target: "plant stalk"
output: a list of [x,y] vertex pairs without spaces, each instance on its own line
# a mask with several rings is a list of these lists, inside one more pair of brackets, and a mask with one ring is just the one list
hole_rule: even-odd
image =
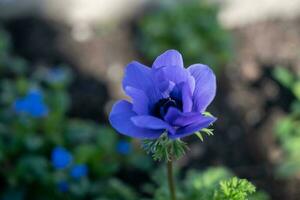
[[174,161],[171,160],[167,161],[167,170],[168,182],[170,194],[170,200],[176,200],[176,196],[175,185],[173,175],[173,162]]

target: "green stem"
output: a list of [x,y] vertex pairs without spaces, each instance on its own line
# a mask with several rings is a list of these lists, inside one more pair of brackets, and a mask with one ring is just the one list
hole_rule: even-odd
[[173,164],[172,160],[168,161],[167,162],[167,168],[168,180],[170,195],[170,200],[176,200],[176,196],[175,185],[173,177]]

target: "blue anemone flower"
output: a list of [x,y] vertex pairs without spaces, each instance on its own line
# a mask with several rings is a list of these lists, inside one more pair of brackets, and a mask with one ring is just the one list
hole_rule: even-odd
[[48,113],[48,108],[46,104],[44,103],[42,93],[38,90],[30,90],[24,98],[17,99],[14,103],[14,108],[17,114],[18,113],[25,113],[30,115],[33,117],[43,117],[47,115]]
[[53,149],[51,157],[52,163],[54,167],[54,168],[59,169],[63,169],[70,165],[73,159],[73,157],[71,153],[64,148],[62,147],[57,147]]
[[131,151],[131,144],[128,142],[124,140],[122,140],[117,143],[117,147],[116,148],[118,153],[125,155],[128,155]]
[[73,166],[73,168],[71,170],[70,174],[73,178],[78,179],[82,177],[87,175],[88,171],[88,167],[86,165],[82,164],[80,164]]
[[147,139],[156,139],[166,132],[169,138],[174,139],[184,137],[192,134],[195,132],[207,127],[217,119],[211,116],[207,116],[203,113],[215,97],[216,89],[216,78],[214,73],[208,66],[201,64],[194,64],[185,69],[181,54],[175,50],[169,50],[156,58],[151,68],[148,67],[138,62],[134,61],[128,64],[126,68],[123,80],[123,89],[127,95],[131,97],[132,101],[121,100],[115,103],[110,114],[109,119],[110,123],[116,130],[122,134],[136,138]]

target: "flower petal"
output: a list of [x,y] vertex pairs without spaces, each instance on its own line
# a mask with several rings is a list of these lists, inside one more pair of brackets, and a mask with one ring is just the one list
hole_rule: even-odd
[[196,123],[203,119],[203,115],[197,112],[194,112],[184,113],[177,109],[178,108],[170,107],[165,117],[164,118],[168,123],[174,126],[180,127],[184,127],[194,123]]
[[123,82],[123,87],[124,91],[126,91],[126,87],[130,86],[131,87],[138,89],[142,91],[147,95],[149,99],[152,104],[156,102],[160,99],[162,98],[162,96],[159,91],[159,90],[155,85],[153,80],[152,75],[151,69],[144,65],[135,61],[130,63],[129,63],[126,68],[124,77]]
[[169,96],[170,92],[172,91],[175,86],[175,83],[171,81],[163,81],[159,83],[162,83],[160,84],[159,84],[159,88],[164,98],[170,97]]
[[214,99],[216,92],[216,78],[214,73],[208,66],[201,64],[193,64],[195,65],[191,65],[188,69],[195,80],[195,89],[193,95],[193,103],[194,103],[193,107],[193,111],[202,112],[203,112],[212,101]]
[[164,98],[166,98],[170,97],[175,99],[178,101],[182,101],[183,105],[183,108],[184,112],[190,112],[192,109],[193,104],[192,97],[193,92],[195,88],[195,80],[193,76],[191,76],[189,71],[184,68],[183,68],[176,66],[172,66],[168,67],[162,67],[158,69],[154,69],[153,71],[153,75],[155,82],[157,88],[160,88],[160,90]]
[[142,128],[155,129],[166,129],[174,133],[175,131],[169,124],[162,120],[158,118],[152,116],[146,115],[142,115],[144,116],[137,116],[131,117],[131,119],[134,124],[135,125]]
[[203,116],[202,115],[201,119],[198,119],[198,121],[185,127],[177,129],[176,133],[174,134],[169,134],[169,137],[172,139],[180,138],[188,136],[204,128],[206,128],[216,120],[217,119],[213,117]]
[[145,139],[153,139],[157,138],[162,134],[164,130],[153,130],[142,128],[140,128],[134,125],[130,118],[137,115],[132,110],[132,104],[124,100],[121,100],[114,104],[114,105],[110,114],[109,119],[110,123],[114,129],[115,128],[120,133],[131,137]]
[[173,66],[184,67],[182,56],[178,51],[174,50],[168,50],[162,54],[161,55],[157,57],[152,66],[153,68],[157,68],[169,66]]
[[146,94],[141,90],[128,86],[125,89],[126,94],[130,96],[132,98],[133,110],[135,112],[140,115],[144,115],[149,113],[149,100]]
[[183,82],[173,87],[172,91],[170,92],[168,97],[170,97],[175,100],[182,103],[182,108],[183,112],[189,112],[192,110],[193,104],[193,96],[188,82]]
[[176,66],[168,66],[164,67],[161,67],[157,69],[153,69],[153,76],[156,83],[159,83],[165,81],[169,81],[174,83],[177,84],[188,81],[190,74],[188,70],[182,67]]
[[190,87],[187,81],[183,86],[182,89],[182,102],[183,108],[182,106],[183,112],[190,112],[192,109],[193,105],[192,96],[192,92]]
[[138,62],[134,61],[130,63],[126,66],[126,67],[123,80],[123,89],[125,90],[126,87],[129,86],[145,91],[146,90],[150,87],[151,87],[152,80],[151,79],[151,69],[144,65]]

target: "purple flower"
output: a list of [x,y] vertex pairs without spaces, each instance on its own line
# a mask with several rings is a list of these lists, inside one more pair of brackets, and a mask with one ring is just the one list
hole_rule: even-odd
[[131,144],[129,142],[122,140],[117,143],[117,148],[116,148],[118,153],[125,155],[129,154],[131,151]]
[[88,171],[88,167],[86,165],[82,164],[80,164],[73,166],[73,168],[71,170],[70,174],[73,178],[78,179],[82,177],[87,175]]
[[46,104],[44,103],[42,93],[38,90],[30,90],[26,96],[24,98],[18,99],[14,102],[14,108],[16,113],[25,113],[30,115],[33,117],[43,117],[47,115],[48,113],[48,108]]
[[174,139],[184,137],[192,134],[195,132],[207,127],[216,120],[216,118],[204,115],[205,110],[215,97],[216,89],[216,78],[213,72],[208,66],[201,64],[194,64],[185,69],[181,54],[175,50],[169,50],[156,58],[151,68],[135,61],[128,64],[123,81],[123,89],[127,95],[131,97],[132,102],[121,100],[115,103],[110,114],[109,119],[112,126],[120,133],[132,137],[144,139],[155,139],[161,136],[165,131],[170,139]]
[[59,169],[63,169],[70,165],[73,159],[72,154],[68,151],[62,147],[57,147],[53,149],[51,157],[52,163],[54,167],[54,168]]

